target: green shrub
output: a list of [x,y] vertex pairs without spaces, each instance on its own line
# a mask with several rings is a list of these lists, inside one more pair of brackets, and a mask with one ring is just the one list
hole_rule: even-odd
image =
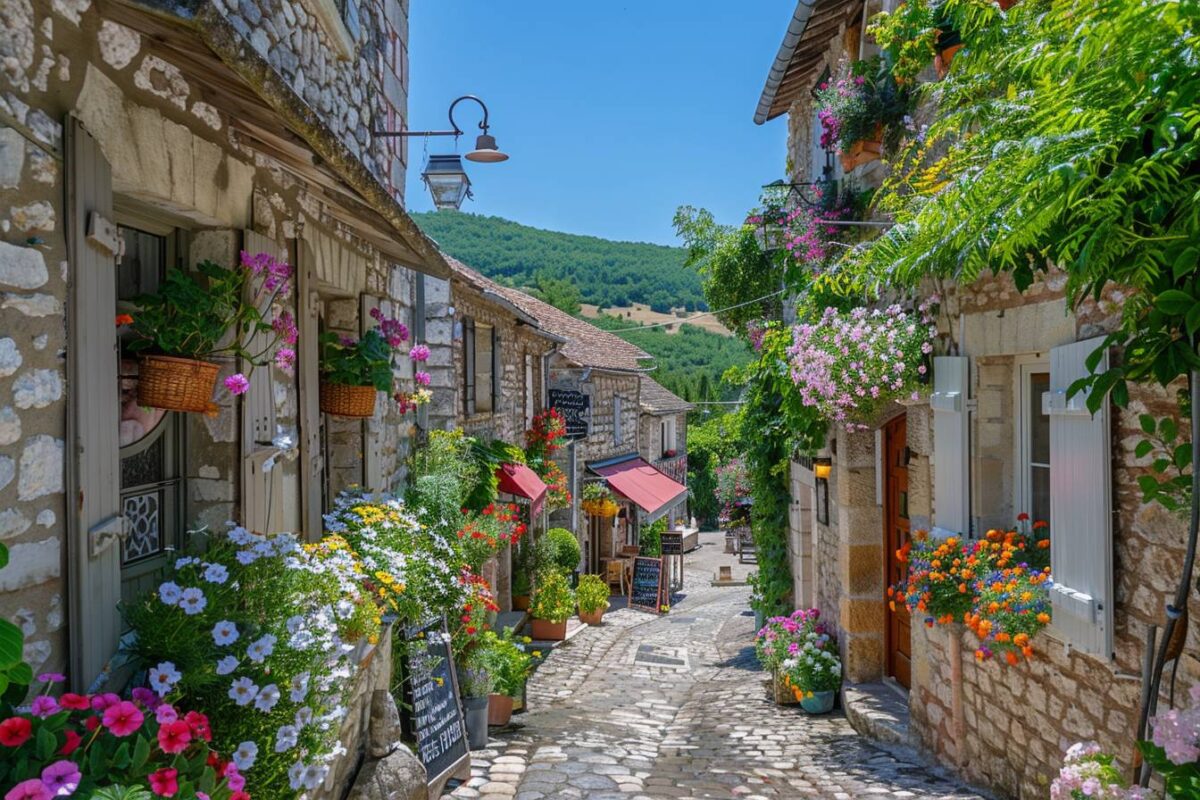
[[662,548],[661,543],[661,534],[667,530],[667,517],[662,517],[654,522],[642,526],[639,539],[640,547],[639,555],[649,557],[660,557]]
[[577,601],[579,609],[582,613],[594,613],[609,607],[610,588],[598,575],[584,575],[580,579],[577,591]]
[[538,585],[531,603],[531,613],[534,618],[554,623],[565,622],[575,610],[575,596],[563,574],[550,569],[540,575]]
[[571,573],[578,569],[582,556],[580,545],[575,535],[572,531],[562,528],[551,528],[545,535],[553,547],[552,563],[545,566],[551,566],[567,574]]
[[473,663],[484,669],[491,675],[494,693],[515,697],[519,696],[525,681],[531,669],[532,659],[512,637],[512,630],[506,630],[502,636],[492,631],[486,632],[481,639],[479,648],[473,658]]

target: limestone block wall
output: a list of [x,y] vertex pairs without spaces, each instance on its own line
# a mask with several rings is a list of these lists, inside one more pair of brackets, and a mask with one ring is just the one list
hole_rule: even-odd
[[433,397],[427,409],[423,410],[420,417],[426,429],[451,429],[455,426],[462,407],[457,388],[459,382],[453,354],[456,340],[461,340],[461,325],[455,322],[452,303],[450,281],[424,276],[425,319],[425,342],[430,348],[431,354],[426,364],[426,370],[431,376],[430,388],[433,393]]

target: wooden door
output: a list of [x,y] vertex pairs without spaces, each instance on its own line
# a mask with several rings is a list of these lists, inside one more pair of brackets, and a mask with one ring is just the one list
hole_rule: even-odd
[[[906,416],[900,416],[887,424],[884,431],[884,533],[886,580],[889,585],[897,585],[904,577],[903,565],[895,553],[910,539],[910,525],[908,517],[908,489],[906,431]],[[906,688],[910,687],[911,637],[911,622],[909,612],[903,604],[897,603],[894,611],[890,608],[885,595],[886,633],[886,670],[897,682]]]

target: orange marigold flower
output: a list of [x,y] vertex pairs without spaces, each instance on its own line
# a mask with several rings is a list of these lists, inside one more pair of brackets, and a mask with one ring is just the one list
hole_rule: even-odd
[[1033,522],[1032,527],[1035,530],[1047,528],[1049,527],[1049,523],[1044,520],[1040,520]]
[[1014,666],[1018,664],[1018,659],[1015,653],[1011,650],[1005,652],[1005,656],[1007,661],[1009,665]]
[[1037,615],[1037,621],[1042,625],[1049,624],[1051,618],[1049,614],[1045,612],[1042,612]]

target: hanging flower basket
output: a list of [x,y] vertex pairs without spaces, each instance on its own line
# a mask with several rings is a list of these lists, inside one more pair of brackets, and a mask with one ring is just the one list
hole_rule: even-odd
[[883,133],[881,125],[876,125],[871,138],[858,140],[853,143],[848,150],[841,152],[840,156],[843,172],[847,173],[860,166],[880,159],[882,150],[882,139]]
[[602,500],[584,500],[581,505],[584,511],[593,516],[597,517],[610,518],[616,516],[618,509],[616,502],[610,499],[604,499]]
[[321,382],[319,390],[319,403],[321,412],[331,415],[350,418],[371,418],[374,414],[377,393],[374,386],[357,386],[325,382]]
[[206,413],[216,406],[212,401],[213,392],[219,369],[217,364],[205,361],[162,355],[147,355],[140,359],[138,382],[138,403],[142,406],[185,412]]

